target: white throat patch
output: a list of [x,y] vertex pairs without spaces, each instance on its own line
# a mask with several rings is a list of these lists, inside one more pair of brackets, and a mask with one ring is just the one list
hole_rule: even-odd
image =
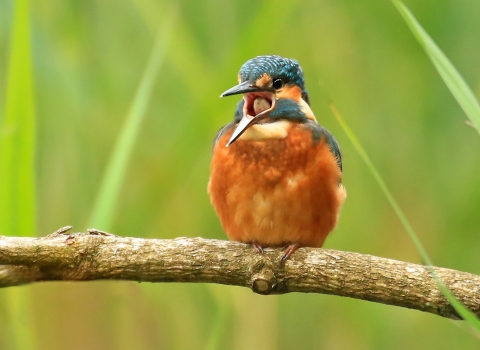
[[285,120],[281,120],[272,123],[258,124],[253,125],[246,130],[239,138],[239,140],[244,140],[257,141],[269,139],[283,139],[287,136],[292,124],[291,122]]

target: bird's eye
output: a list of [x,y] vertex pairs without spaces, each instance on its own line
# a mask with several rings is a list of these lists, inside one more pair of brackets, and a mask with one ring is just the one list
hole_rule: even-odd
[[281,79],[275,79],[272,84],[273,88],[278,89],[280,89],[283,85],[283,83]]

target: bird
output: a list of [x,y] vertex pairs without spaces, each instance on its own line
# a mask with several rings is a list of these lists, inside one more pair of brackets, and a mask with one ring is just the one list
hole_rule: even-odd
[[341,208],[346,197],[346,190],[342,183],[342,154],[338,143],[333,135],[318,123],[310,107],[309,95],[305,87],[304,75],[298,61],[276,55],[254,57],[242,65],[238,74],[238,84],[222,93],[220,97],[243,95],[234,113],[234,120],[220,129],[215,138],[213,147],[208,192],[212,204],[229,239],[250,244],[261,254],[268,247],[284,247],[282,261],[287,260],[300,247],[322,247],[327,236],[336,226]]

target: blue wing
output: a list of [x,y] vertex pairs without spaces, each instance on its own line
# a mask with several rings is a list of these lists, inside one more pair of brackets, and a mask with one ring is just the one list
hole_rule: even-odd
[[339,167],[340,171],[343,171],[342,160],[342,155],[340,147],[337,141],[333,135],[331,134],[325,129],[326,139],[326,140],[329,145],[330,149],[336,158],[338,167]]
[[335,157],[340,171],[343,171],[342,162],[342,155],[340,147],[334,136],[326,129],[317,123],[309,120],[306,124],[312,131],[313,135],[314,142],[317,142],[324,138],[327,143],[331,151]]

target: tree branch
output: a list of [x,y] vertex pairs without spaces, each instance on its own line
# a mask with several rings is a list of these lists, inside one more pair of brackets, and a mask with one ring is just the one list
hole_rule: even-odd
[[[279,262],[284,250],[268,248],[263,255],[258,253],[250,246],[242,243],[198,238],[180,238],[168,240],[121,237],[93,229],[86,233],[65,234],[69,226],[43,238],[0,237],[0,273],[0,288],[42,281],[56,281],[123,280],[143,282],[184,282],[215,283],[247,287],[260,294],[280,294],[294,292],[332,294],[420,310],[442,316],[457,319],[458,315],[439,290],[425,266],[356,253],[312,248],[300,248],[284,263]],[[443,282],[461,302],[480,317],[480,276],[448,269],[435,267],[435,271]]]

